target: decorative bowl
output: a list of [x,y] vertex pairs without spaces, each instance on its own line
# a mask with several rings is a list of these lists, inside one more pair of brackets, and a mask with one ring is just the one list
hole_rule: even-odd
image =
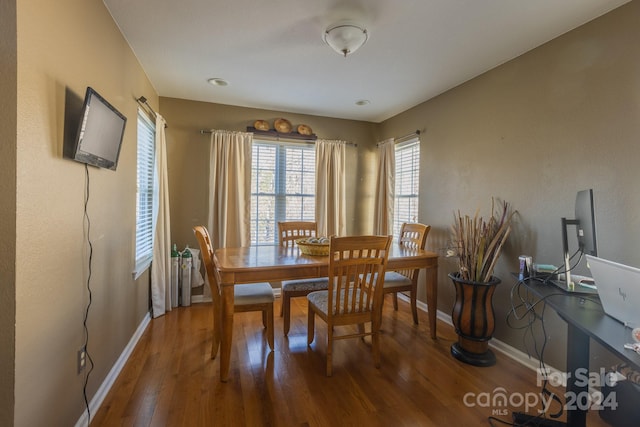
[[256,120],[254,123],[254,128],[261,131],[268,131],[270,128],[269,124],[267,121],[263,120]]
[[278,118],[280,119],[276,119],[274,123],[274,127],[277,132],[284,133],[290,133],[292,129],[292,127],[291,123],[287,120],[283,118]]
[[308,125],[302,124],[297,127],[297,129],[299,134],[303,135],[307,135],[308,136],[313,134],[312,130]]
[[320,243],[318,242],[308,242],[308,238],[296,239],[295,242],[299,247],[301,252],[306,255],[317,256],[325,256],[329,255],[330,245],[328,241]]

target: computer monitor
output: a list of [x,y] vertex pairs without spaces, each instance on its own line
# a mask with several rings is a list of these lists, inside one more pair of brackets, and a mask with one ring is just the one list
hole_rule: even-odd
[[571,270],[568,237],[568,227],[572,225],[576,226],[576,233],[579,251],[585,254],[597,256],[596,226],[594,197],[592,189],[578,191],[575,202],[575,219],[562,218],[562,228],[563,250],[565,273],[565,282],[556,282],[556,285],[565,288],[569,291],[573,291],[575,287],[571,279]]
[[576,198],[575,207],[575,214],[577,237],[579,248],[584,254],[588,254],[593,256],[597,256],[596,228],[595,211],[594,204],[593,189],[578,191]]

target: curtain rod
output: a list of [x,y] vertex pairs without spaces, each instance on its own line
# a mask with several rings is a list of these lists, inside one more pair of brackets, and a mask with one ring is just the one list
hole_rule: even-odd
[[[277,136],[275,137],[267,135],[259,135],[258,139],[262,140],[273,141],[291,142],[296,143],[315,144],[316,140],[309,140],[293,138],[281,137]],[[210,134],[218,130],[214,129],[202,129],[198,132],[201,134]],[[345,145],[357,147],[358,145],[352,142],[345,142]]]
[[420,130],[416,130],[416,131],[395,139],[394,143],[400,143],[405,141],[415,136],[420,136],[421,132]]
[[[421,130],[416,130],[416,131],[403,136],[399,138],[395,138],[394,140],[394,144],[396,144],[404,142],[410,139],[415,136],[419,136],[421,134]],[[379,142],[375,145],[378,147],[383,143]]]
[[[147,97],[142,96],[140,97],[135,100],[139,103],[138,104],[146,108],[153,116],[153,117],[157,119],[158,115],[153,109],[148,102],[146,98]],[[165,120],[165,128],[169,127],[168,126]]]

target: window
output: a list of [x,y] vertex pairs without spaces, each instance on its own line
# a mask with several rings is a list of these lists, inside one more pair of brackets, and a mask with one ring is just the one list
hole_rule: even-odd
[[395,183],[394,206],[394,219],[393,230],[394,236],[398,236],[403,222],[417,222],[418,218],[419,171],[420,146],[419,139],[415,138],[403,143],[396,144],[395,149]]
[[281,221],[315,221],[315,146],[308,144],[258,141],[254,140],[252,152],[251,213],[251,245],[269,245],[278,244],[277,223]]
[[142,110],[139,110],[137,119],[137,187],[135,265],[134,278],[138,277],[148,268],[152,261],[154,232],[153,227],[153,215],[154,203],[157,198],[154,175],[155,153],[155,125]]

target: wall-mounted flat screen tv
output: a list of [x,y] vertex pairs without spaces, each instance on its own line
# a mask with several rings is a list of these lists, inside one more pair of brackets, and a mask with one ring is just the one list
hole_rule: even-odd
[[83,163],[116,171],[127,118],[108,102],[91,87],[87,87],[74,148],[70,154],[72,159]]

